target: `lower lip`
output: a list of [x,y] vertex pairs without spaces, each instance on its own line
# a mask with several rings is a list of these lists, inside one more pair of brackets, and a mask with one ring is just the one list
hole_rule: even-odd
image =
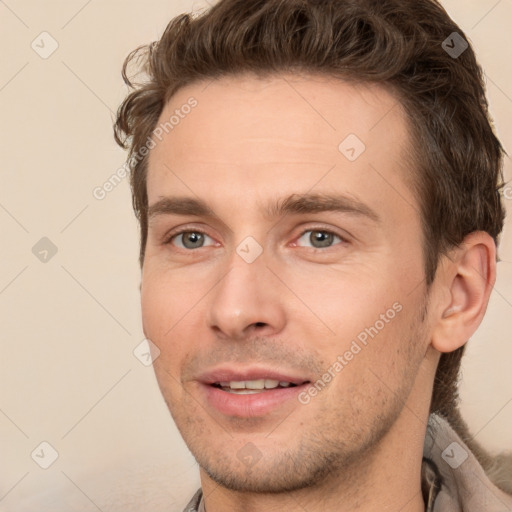
[[251,394],[239,394],[227,392],[217,387],[211,385],[201,384],[205,394],[207,402],[218,411],[225,415],[240,417],[257,417],[262,416],[271,412],[288,401],[295,399],[298,405],[298,394],[306,388],[309,384],[304,384],[286,388],[278,388]]

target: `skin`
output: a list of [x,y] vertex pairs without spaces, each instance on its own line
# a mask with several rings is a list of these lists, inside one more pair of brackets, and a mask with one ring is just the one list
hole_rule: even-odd
[[[162,352],[153,364],[161,391],[182,436],[199,463],[207,512],[296,510],[321,511],[424,511],[420,488],[421,457],[434,376],[440,353],[454,350],[466,342],[482,320],[495,277],[495,245],[486,233],[469,234],[464,244],[442,260],[430,291],[425,288],[419,203],[408,184],[412,167],[406,153],[410,143],[407,123],[399,102],[381,86],[352,85],[324,77],[281,74],[263,79],[245,75],[192,84],[177,92],[161,114],[163,122],[192,95],[199,105],[150,150],[147,182],[149,207],[168,196],[202,199],[209,207],[211,215],[156,214],[150,218],[141,289],[144,333]],[[220,413],[206,401],[197,376],[221,362],[241,366],[253,363],[318,379],[351,347],[352,341],[398,302],[402,309],[305,405],[294,399],[267,414],[248,418]],[[377,222],[363,215],[333,211],[267,216],[266,205],[294,194],[345,194],[369,206],[381,219]],[[349,161],[337,147],[350,134],[356,134],[367,148],[355,161]],[[264,251],[250,264],[235,250],[250,235]],[[198,238],[175,235],[179,229],[205,232],[197,248],[186,248]],[[248,452],[259,459],[249,467],[237,455]],[[329,242],[318,249],[314,234]]]

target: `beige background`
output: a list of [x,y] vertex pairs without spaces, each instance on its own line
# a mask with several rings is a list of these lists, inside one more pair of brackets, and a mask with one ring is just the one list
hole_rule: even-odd
[[[151,367],[144,366],[132,353],[142,339],[139,305],[138,235],[126,179],[102,200],[93,198],[93,189],[103,184],[124,162],[124,155],[113,141],[111,125],[114,111],[126,92],[119,74],[124,56],[134,47],[158,38],[172,16],[207,4],[185,0],[139,2],[114,0],[0,1],[0,113],[1,185],[0,192],[1,257],[0,276],[1,353],[0,362],[0,511],[179,511],[199,485],[197,465],[181,441],[157,388]],[[464,414],[477,438],[492,450],[511,449],[512,397],[510,322],[512,315],[512,225],[508,223],[501,243],[498,279],[484,323],[471,341],[464,365],[464,379],[461,390]],[[488,77],[488,93],[499,134],[507,150],[512,150],[512,73],[510,64],[512,0],[446,0],[442,2],[472,41]],[[33,254],[32,247],[43,237],[48,237],[59,251],[44,264]],[[45,440],[58,451],[58,459],[45,471],[33,459],[41,461],[51,452],[37,447]],[[32,41],[40,53],[51,49],[50,36],[39,36],[45,30],[59,44],[56,51],[45,60],[31,47]],[[506,178],[510,180],[511,160],[506,160]],[[511,209],[512,189],[507,191]]]

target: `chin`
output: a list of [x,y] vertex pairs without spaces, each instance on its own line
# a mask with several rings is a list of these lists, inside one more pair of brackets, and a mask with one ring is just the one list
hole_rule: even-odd
[[[239,492],[276,494],[289,492],[325,484],[341,472],[345,472],[361,457],[360,450],[348,450],[341,442],[335,450],[322,448],[321,443],[297,439],[297,446],[289,446],[283,451],[283,440],[268,443],[266,447],[259,446],[257,458],[249,465],[242,463],[246,453],[255,455],[256,448],[250,441],[243,444],[242,449],[237,449],[238,443],[225,444],[221,447],[212,442],[208,446],[188,445],[203,471],[215,482],[224,488]],[[231,445],[232,450],[225,449]]]
[[215,468],[203,467],[203,469],[213,481],[225,488],[234,491],[248,493],[260,493],[273,494],[286,493],[310,487],[324,480],[333,468],[326,467],[317,471],[316,473],[308,471],[302,474],[295,473],[292,468],[293,464],[283,472],[283,470],[276,471],[276,467],[271,464],[270,467],[263,467],[250,469],[243,471],[238,470],[234,468]]

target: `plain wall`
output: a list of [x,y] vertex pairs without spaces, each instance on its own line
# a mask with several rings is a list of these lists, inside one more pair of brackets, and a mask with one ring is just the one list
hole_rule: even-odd
[[[0,390],[0,511],[147,511],[181,510],[199,484],[197,464],[184,445],[157,388],[151,366],[145,367],[132,353],[143,338],[139,305],[138,233],[127,178],[99,201],[92,193],[122,167],[125,156],[112,139],[113,114],[126,93],[119,71],[126,54],[137,46],[159,38],[168,21],[177,14],[207,5],[189,0],[139,2],[114,0],[9,1],[0,3],[0,155],[0,223],[1,227],[0,306],[1,323]],[[512,224],[507,222],[499,250],[498,278],[484,322],[471,341],[464,361],[461,391],[463,413],[477,439],[492,450],[512,449],[512,347],[509,332],[512,309]],[[446,0],[442,2],[470,39],[487,74],[488,95],[499,136],[507,150],[511,148],[512,124],[512,72],[510,64],[512,0]],[[30,456],[43,440],[51,444],[60,456],[50,468],[41,469]],[[43,237],[50,239],[58,252],[44,263],[34,253],[49,247]],[[57,41],[58,49],[45,60],[30,46],[33,42],[39,52],[49,51],[52,43],[44,31]],[[510,179],[511,161],[506,158],[505,177]],[[512,189],[505,203],[510,211]]]

